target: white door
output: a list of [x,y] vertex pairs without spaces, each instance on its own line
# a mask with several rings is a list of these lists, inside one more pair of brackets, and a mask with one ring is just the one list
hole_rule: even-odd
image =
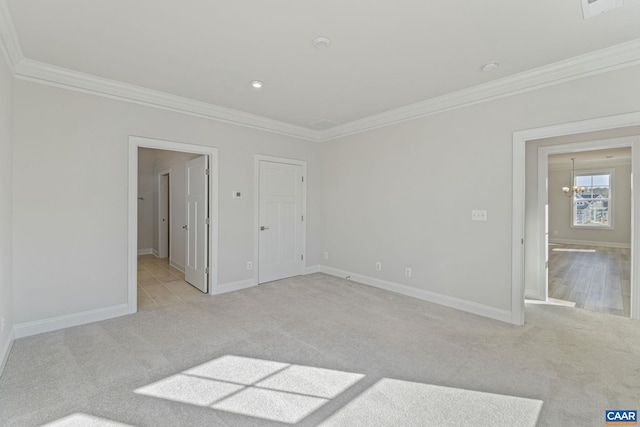
[[165,258],[169,257],[170,239],[170,173],[161,173],[158,180],[159,184],[158,202],[159,210],[158,238],[159,258]]
[[297,275],[303,274],[305,263],[303,259],[303,223],[304,219],[303,202],[303,169],[301,165],[288,164],[266,161],[260,161],[259,170],[259,261],[259,283],[267,282]]
[[207,156],[202,156],[186,162],[186,225],[183,227],[186,231],[185,280],[203,292],[207,293],[208,273],[207,269],[208,227],[206,223],[208,215],[208,191]]

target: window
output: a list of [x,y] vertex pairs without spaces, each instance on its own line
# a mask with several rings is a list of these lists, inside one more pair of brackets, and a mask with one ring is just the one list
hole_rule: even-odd
[[593,172],[587,173],[581,172],[574,175],[574,185],[581,189],[584,188],[585,192],[579,192],[573,196],[572,223],[572,227],[607,228],[613,228],[612,219],[612,172]]

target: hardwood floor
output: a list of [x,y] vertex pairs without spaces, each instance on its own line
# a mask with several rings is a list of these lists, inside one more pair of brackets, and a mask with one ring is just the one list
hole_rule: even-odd
[[628,317],[630,316],[630,249],[625,249],[577,245],[555,244],[549,244],[549,297],[560,300],[574,302],[576,308]]

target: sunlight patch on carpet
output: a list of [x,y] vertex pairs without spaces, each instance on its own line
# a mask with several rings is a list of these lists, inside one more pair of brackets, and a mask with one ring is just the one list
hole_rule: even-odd
[[81,413],[75,413],[63,418],[43,425],[42,427],[135,427],[128,424],[120,423],[115,421],[97,417]]
[[359,425],[414,425],[427,426],[511,427],[515,426],[526,427],[536,425],[543,401],[446,387],[384,378],[349,403],[320,425],[324,427],[351,425],[355,422]]
[[336,397],[362,379],[364,375],[360,374],[237,356],[227,355],[166,378],[135,390],[138,394],[245,415],[258,418],[293,424],[298,422]]

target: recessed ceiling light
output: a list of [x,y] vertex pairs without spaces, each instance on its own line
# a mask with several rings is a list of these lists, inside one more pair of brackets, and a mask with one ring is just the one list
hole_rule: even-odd
[[313,41],[313,45],[318,49],[327,49],[331,44],[331,40],[327,37],[316,37]]
[[251,82],[251,87],[255,89],[261,89],[263,86],[263,82],[258,80],[255,80]]
[[494,71],[498,69],[500,64],[496,61],[492,61],[482,66],[482,68],[481,68],[483,72],[490,72]]

